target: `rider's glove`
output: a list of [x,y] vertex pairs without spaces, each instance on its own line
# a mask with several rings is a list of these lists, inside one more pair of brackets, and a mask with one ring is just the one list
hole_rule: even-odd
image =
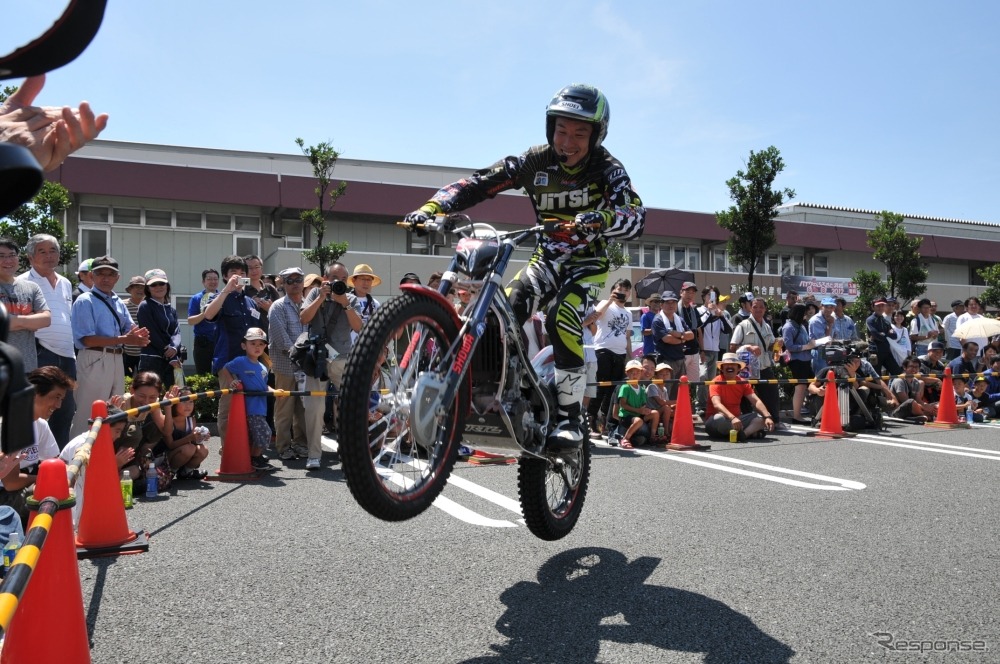
[[425,236],[428,232],[422,226],[442,212],[440,207],[436,202],[430,201],[418,209],[408,214],[404,217],[404,221],[409,224],[412,231],[416,232],[418,236]]
[[585,235],[591,235],[606,230],[608,222],[608,217],[607,213],[594,211],[577,214],[574,220],[574,224],[578,231]]

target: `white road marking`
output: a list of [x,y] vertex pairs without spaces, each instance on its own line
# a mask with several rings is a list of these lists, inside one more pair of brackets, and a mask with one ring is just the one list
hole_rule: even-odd
[[852,438],[842,439],[846,441],[854,440],[861,442],[919,450],[920,451],[987,459],[1000,461],[1000,451],[987,450],[920,441],[905,439],[905,443],[896,439],[867,434],[860,434]]
[[[722,471],[813,490],[839,491],[862,490],[866,485],[853,481],[757,463],[714,454],[694,451],[687,451],[671,453],[650,450],[634,449],[633,454],[653,456],[671,461],[681,462]],[[812,483],[774,475],[702,461],[691,457],[694,455],[710,458],[716,461],[745,465],[784,474],[804,477],[832,483],[832,485]],[[603,447],[612,447],[604,443],[597,443]]]

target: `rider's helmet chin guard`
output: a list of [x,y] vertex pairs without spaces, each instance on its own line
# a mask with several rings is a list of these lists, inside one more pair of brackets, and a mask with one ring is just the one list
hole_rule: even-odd
[[609,104],[604,94],[596,87],[584,84],[573,84],[560,89],[546,107],[546,133],[548,145],[553,145],[556,118],[561,117],[586,122],[595,126],[590,139],[590,150],[592,151],[601,145],[607,134],[610,117]]

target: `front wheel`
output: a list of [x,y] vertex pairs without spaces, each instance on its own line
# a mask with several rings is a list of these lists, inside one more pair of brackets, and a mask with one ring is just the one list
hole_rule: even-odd
[[[459,334],[453,314],[432,297],[408,291],[382,305],[363,328],[348,359],[341,390],[339,454],[350,491],[359,504],[372,515],[387,521],[405,520],[424,512],[442,491],[455,464],[469,402],[467,383],[463,383],[452,403],[441,406],[426,385],[448,375],[450,369],[449,348]],[[419,421],[419,431],[412,428]]]
[[550,541],[557,540],[569,534],[580,516],[588,487],[591,459],[589,435],[585,435],[580,448],[560,450],[545,453],[545,458],[522,457],[519,462],[518,477],[519,493],[522,512],[529,530],[539,538]]

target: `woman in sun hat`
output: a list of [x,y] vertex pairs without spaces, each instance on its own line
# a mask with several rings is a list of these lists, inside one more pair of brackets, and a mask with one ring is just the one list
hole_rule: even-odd
[[181,338],[177,312],[170,302],[170,283],[165,272],[159,268],[150,270],[145,273],[145,298],[138,308],[137,323],[148,330],[150,343],[141,350],[137,372],[152,371],[159,375],[166,390],[174,384],[174,369],[181,367]]

